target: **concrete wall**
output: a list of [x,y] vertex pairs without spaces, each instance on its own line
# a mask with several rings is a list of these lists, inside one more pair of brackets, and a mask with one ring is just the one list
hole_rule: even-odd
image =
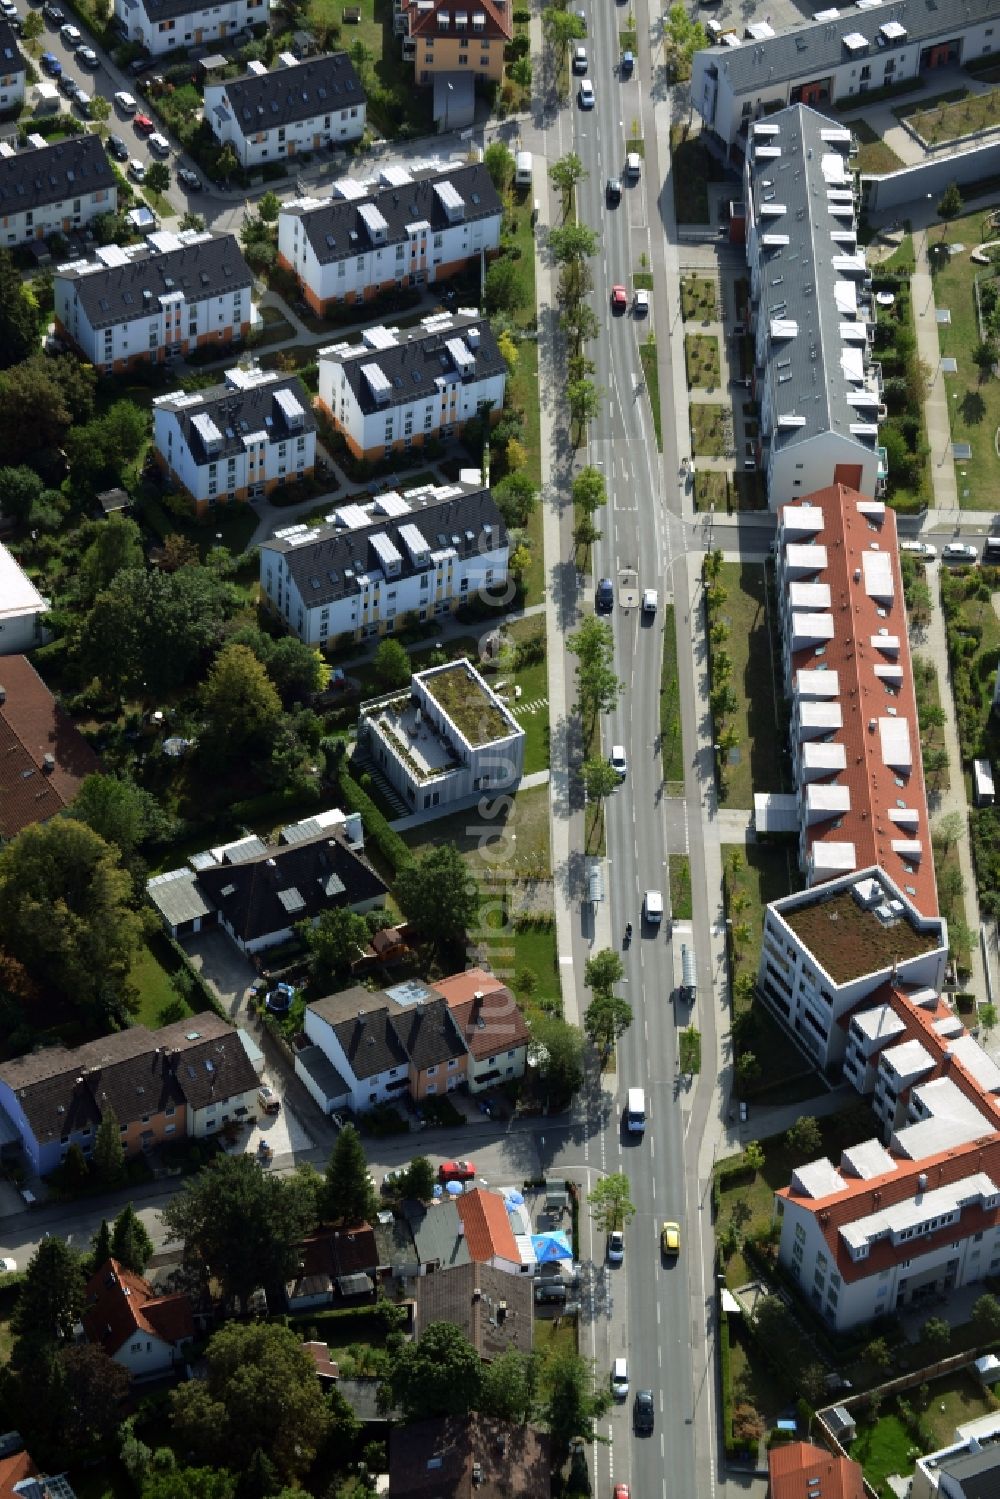
[[927,160],[918,165],[882,176],[862,176],[863,201],[869,213],[882,213],[905,208],[924,201],[930,193],[935,204],[952,181],[963,187],[1000,174],[1000,142],[993,140],[958,154]]

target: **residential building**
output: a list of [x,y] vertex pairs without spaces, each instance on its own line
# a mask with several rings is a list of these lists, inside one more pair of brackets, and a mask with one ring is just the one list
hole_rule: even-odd
[[222,383],[196,392],[174,391],[153,401],[153,432],[156,454],[167,475],[194,500],[197,513],[204,516],[216,505],[255,500],[312,476],[315,466],[316,426],[309,395],[298,378],[256,368],[228,370]]
[[42,625],[42,617],[50,608],[49,602],[37,589],[6,546],[0,543],[0,657],[21,653],[44,643],[49,637]]
[[520,1499],[549,1499],[551,1488],[550,1437],[529,1425],[518,1425],[473,1412],[467,1416],[434,1418],[394,1427],[389,1433],[389,1499],[508,1499],[513,1493]]
[[146,1280],[111,1257],[89,1278],[81,1320],[88,1341],[104,1349],[108,1356],[127,1369],[133,1379],[160,1377],[182,1367],[185,1362],[185,1348],[193,1339],[195,1330],[192,1304],[187,1292],[158,1295]]
[[936,885],[894,511],[840,484],[779,508],[776,545],[778,605],[782,635],[785,697],[792,711],[789,730],[799,842],[799,864],[810,885],[875,864],[888,873],[925,917],[938,914]]
[[402,1205],[402,1215],[409,1228],[415,1256],[415,1266],[408,1278],[434,1274],[451,1267],[472,1264],[471,1256],[465,1239],[464,1228],[453,1199],[449,1197],[430,1205],[407,1199]]
[[26,826],[52,818],[72,803],[85,777],[101,769],[98,758],[24,655],[9,655],[0,660],[0,840],[12,838]]
[[690,98],[707,126],[727,146],[743,142],[751,123],[786,105],[802,104],[823,107],[854,98],[860,106],[866,93],[932,74],[937,69],[957,67],[992,53],[1000,40],[996,0],[969,0],[960,7],[932,4],[902,7],[892,4],[855,5],[818,11],[800,24],[776,32],[768,20],[755,22],[742,39],[734,28],[715,45],[694,54]]
[[471,4],[456,9],[449,0],[395,0],[396,30],[403,35],[402,48],[403,60],[413,62],[417,85],[430,85],[440,76],[470,76],[474,81],[501,83],[503,76],[505,46],[513,40],[513,21],[511,0],[471,0]]
[[881,366],[870,358],[875,315],[870,276],[857,235],[855,188],[849,160],[851,131],[806,106],[796,105],[752,126],[745,166],[746,243],[750,301],[748,320],[754,339],[754,388],[760,411],[757,462],[764,475],[771,507],[835,483],[844,484],[872,498],[883,491],[887,474],[885,453],[878,443],[878,424],[883,416]]
[[266,25],[268,18],[267,0],[226,0],[215,6],[189,0],[114,0],[114,13],[121,25],[127,41],[140,44],[155,58],[174,51],[182,53],[205,44],[231,38],[256,26]]
[[86,226],[98,215],[117,212],[118,198],[117,180],[99,135],[87,132],[48,146],[41,135],[30,135],[26,147],[16,152],[6,143],[0,149],[0,244],[10,247],[55,234],[66,234]]
[[449,810],[484,793],[515,789],[523,770],[525,733],[514,716],[468,660],[461,660],[413,674],[409,688],[362,705],[358,725],[357,751],[371,762],[413,811]]
[[782,1443],[768,1449],[769,1499],[831,1499],[865,1499],[863,1471],[858,1462],[839,1454],[834,1454],[809,1442]]
[[483,486],[478,471],[464,472],[457,484],[428,485],[404,492],[384,491],[369,501],[362,495],[333,506],[322,527],[301,525],[283,529],[259,546],[261,594],[267,608],[306,644],[324,646],[391,633],[406,624],[450,613],[476,597],[505,595],[510,549],[507,528],[489,489]]
[[379,1255],[373,1228],[365,1222],[338,1229],[325,1229],[311,1235],[302,1242],[299,1274],[286,1284],[286,1298],[289,1310],[297,1311],[333,1304],[337,1298],[373,1293],[379,1264]]
[[221,146],[230,145],[243,169],[294,159],[331,146],[360,140],[366,125],[366,95],[347,52],[311,57],[300,62],[291,52],[279,55],[277,68],[269,72],[262,62],[251,62],[246,76],[206,85],[204,96],[204,118]]
[[126,1157],[138,1156],[174,1139],[200,1138],[253,1116],[259,1080],[239,1032],[208,1011],[152,1032],[140,1024],[77,1047],[51,1046],[0,1064],[0,1112],[6,1135],[16,1140],[28,1175],[43,1176],[56,1169],[73,1144],[90,1156],[98,1126],[109,1108],[117,1118]]
[[190,935],[214,924],[221,927],[243,953],[255,954],[291,938],[295,927],[306,920],[315,923],[325,910],[344,909],[362,913],[385,904],[388,887],[364,856],[359,817],[339,823],[312,819],[283,831],[279,844],[267,844],[255,835],[194,855],[188,865],[151,878],[146,891],[172,937]]
[[524,1077],[530,1031],[512,992],[493,975],[480,968],[474,968],[435,982],[432,987],[443,996],[469,1052],[466,1075],[470,1093],[483,1092],[507,1079]]
[[129,246],[107,245],[98,249],[94,261],[81,260],[58,266],[54,278],[55,330],[104,373],[120,373],[142,364],[159,363],[197,348],[224,347],[244,339],[255,316],[252,300],[253,278],[234,235],[188,230],[152,232],[141,245]]
[[75,1492],[65,1474],[42,1476],[28,1451],[24,1449],[20,1435],[17,1431],[5,1433],[0,1439],[0,1499],[75,1499]]
[[19,49],[16,36],[8,21],[0,19],[0,113],[4,114],[19,109],[24,103],[26,82],[26,62]]
[[372,462],[421,445],[430,438],[458,435],[470,420],[489,414],[490,421],[498,420],[503,405],[507,369],[488,321],[472,309],[425,318],[417,328],[400,330],[379,325],[365,330],[361,344],[340,343],[319,352],[319,403],[355,457]]
[[525,1270],[503,1196],[496,1192],[473,1186],[456,1199],[456,1206],[473,1263],[487,1266],[506,1275],[521,1275]]
[[989,1499],[1000,1487],[1000,1415],[995,1410],[955,1427],[954,1442],[929,1454],[917,1457],[909,1489],[909,1499]]
[[363,185],[350,178],[335,183],[328,199],[304,198],[284,204],[278,222],[278,264],[296,275],[307,303],[321,316],[338,304],[360,302],[395,288],[432,283],[452,277],[499,248],[503,207],[485,165],[476,162],[449,164],[418,173],[403,165],[384,166],[373,184]]
[[485,1263],[473,1262],[441,1269],[416,1279],[413,1288],[415,1311],[414,1337],[417,1342],[428,1327],[438,1322],[446,1322],[459,1328],[483,1361],[489,1362],[512,1350],[526,1355],[532,1351],[533,1321],[533,1283],[530,1277],[516,1278]]

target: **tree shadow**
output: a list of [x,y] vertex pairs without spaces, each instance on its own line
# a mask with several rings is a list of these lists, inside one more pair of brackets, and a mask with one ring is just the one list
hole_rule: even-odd
[[959,411],[964,421],[970,426],[981,424],[985,417],[986,411],[986,403],[981,393],[977,390],[967,389],[959,407]]

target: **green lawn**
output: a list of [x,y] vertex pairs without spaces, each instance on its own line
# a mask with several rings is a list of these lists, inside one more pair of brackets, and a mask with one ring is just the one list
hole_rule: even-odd
[[429,822],[401,835],[417,855],[443,842],[452,843],[463,855],[474,877],[488,885],[495,878],[548,876],[551,870],[548,785],[519,791],[508,810],[486,821],[475,807]]
[[886,1481],[890,1474],[908,1475],[913,1470],[914,1460],[911,1454],[913,1439],[898,1416],[891,1412],[881,1416],[876,1424],[859,1426],[858,1436],[848,1449],[850,1456],[862,1466],[865,1478],[878,1494],[888,1499],[892,1492]]
[[669,862],[670,915],[675,920],[691,920],[693,915],[692,904],[690,860],[687,855],[670,854]]
[[[526,733],[524,773],[529,774],[549,768],[549,720],[547,663],[544,653],[540,660],[502,675],[507,684],[508,704]],[[532,618],[515,621],[506,627],[505,634],[514,641],[546,636],[544,619]],[[513,689],[517,685],[521,690],[520,699],[515,703]]]
[[725,419],[728,409],[721,403],[699,403],[688,406],[692,441],[692,451],[695,456],[724,457],[730,442],[728,434],[731,429],[731,421],[728,430]]
[[533,328],[536,320],[535,261],[535,241],[531,218],[533,207],[533,200],[527,191],[511,189],[510,197],[505,201],[504,232],[505,241],[509,235],[517,257],[515,263],[520,273],[520,279],[524,294],[524,301],[513,316],[515,325],[524,328]]
[[[357,0],[361,18],[358,24],[342,25],[343,0],[311,0],[308,9],[309,27],[325,32],[329,51],[350,50],[359,42],[367,49],[372,59],[370,74],[365,68],[363,80],[368,86],[367,119],[372,130],[386,137],[429,134],[432,130],[432,88],[415,88],[413,63],[403,63],[400,38],[393,33],[393,0]],[[372,76],[377,87],[371,87]]]
[[694,476],[694,506],[696,511],[708,511],[714,506],[716,513],[729,512],[731,489],[728,475],[719,471],[696,470]]
[[864,119],[858,119],[850,122],[850,129],[860,142],[859,152],[853,163],[856,168],[864,173],[876,175],[890,173],[903,166],[903,162]]
[[134,1022],[155,1029],[160,1023],[159,1014],[166,1004],[179,1000],[179,994],[170,981],[170,970],[167,965],[171,951],[157,935],[141,945],[137,951],[129,977],[131,983],[139,990],[140,1006]]
[[681,277],[681,312],[684,321],[715,321],[718,317],[718,305],[719,295],[715,280],[692,273]]
[[762,1357],[760,1349],[744,1331],[741,1317],[729,1317],[730,1353],[730,1370],[734,1404],[749,1402],[764,1417],[768,1426],[772,1426],[786,1406],[794,1402],[796,1392],[790,1384],[780,1379]]
[[900,108],[896,113],[907,118],[907,122],[929,145],[936,145],[994,127],[1000,122],[1000,88],[980,94],[972,94],[962,90],[943,95],[939,99],[924,102],[917,108]]
[[[503,924],[499,918],[493,920],[493,931],[487,933],[487,948],[491,970],[513,988],[528,1017],[546,1010],[561,1010],[560,982],[557,958],[557,944],[554,920]],[[522,984],[521,979],[526,972],[534,976],[533,985]]]
[[[923,720],[925,709],[939,709],[941,705],[940,688],[936,664],[926,657],[914,656],[912,660],[914,687],[919,720]],[[944,729],[935,725],[929,726],[924,722],[920,722],[920,741],[923,752],[936,752],[944,748]],[[928,790],[935,792],[947,791],[950,787],[950,773],[946,763],[942,770],[925,774]]]
[[683,787],[684,773],[684,758],[679,707],[679,686],[674,605],[665,605],[663,612],[664,626],[660,697],[660,749],[663,781],[668,786]]
[[719,340],[712,335],[690,334],[685,336],[685,364],[688,387],[709,390],[717,390],[721,382]]
[[[743,973],[756,974],[763,930],[764,912],[766,905],[800,888],[802,881],[797,869],[794,844],[789,843],[749,843],[739,846],[740,868],[734,872],[732,862],[734,848],[725,848],[725,869],[728,889],[747,900],[745,908],[737,912],[731,905],[730,914],[735,923],[744,923],[750,927],[750,939],[735,964],[734,978]],[[737,996],[734,1002],[734,1012],[738,1015],[746,1007]]]
[[[536,485],[541,485],[540,439],[540,418],[537,344],[527,340],[518,344],[518,365],[508,382],[509,404],[521,410],[524,432],[524,443],[528,457],[526,471]],[[543,519],[542,506],[540,500],[534,507],[526,528],[526,537],[531,553],[531,561],[524,576],[525,606],[542,602],[545,594],[545,564],[543,544]]]
[[[979,342],[974,285],[977,275],[983,286],[993,275],[992,267],[974,265],[969,254],[983,240],[997,236],[988,214],[980,212],[965,215],[930,232],[930,242],[961,243],[966,247],[933,276],[936,308],[950,310],[951,323],[938,329],[942,356],[955,357],[959,369],[956,375],[936,375],[947,391],[953,440],[969,442],[973,456],[955,464],[959,506],[995,510],[1000,508],[1000,463],[994,443],[1000,422],[1000,381],[989,379],[982,381],[970,354]],[[940,460],[940,452],[931,461]]]
[[[730,630],[725,646],[733,665],[732,683],[737,696],[737,709],[731,720],[739,739],[725,770],[728,805],[751,809],[753,792],[785,790],[786,775],[781,758],[782,734],[776,703],[783,698],[782,683],[775,680],[765,595],[765,568],[760,564],[724,563],[720,579],[728,596],[721,612]],[[777,629],[777,620],[771,619],[772,628]]]
[[[539,1372],[539,1395],[543,1399],[548,1388],[547,1365],[553,1357],[569,1352],[576,1353],[578,1348],[577,1318],[564,1316],[557,1318],[535,1318],[533,1334],[533,1351],[540,1355],[541,1364]],[[597,1371],[596,1378],[603,1379],[603,1371]],[[606,1373],[610,1378],[610,1369]]]
[[657,349],[654,335],[651,330],[646,339],[639,345],[639,350],[647,394],[650,402],[654,426],[657,450],[662,452],[661,414]]
[[956,1427],[995,1410],[996,1402],[967,1370],[956,1370],[931,1384],[927,1408],[922,1413],[923,1420],[934,1434],[934,1448],[946,1446],[953,1440]]

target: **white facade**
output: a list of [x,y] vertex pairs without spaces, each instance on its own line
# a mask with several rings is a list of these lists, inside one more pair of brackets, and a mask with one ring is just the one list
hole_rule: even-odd
[[265,0],[226,0],[218,5],[184,5],[153,0],[114,0],[114,13],[123,26],[128,41],[141,44],[153,57],[234,36],[238,32],[266,23],[268,15]]
[[181,1354],[168,1342],[156,1334],[141,1328],[136,1328],[130,1336],[112,1356],[114,1361],[126,1369],[133,1380],[137,1380],[167,1373],[181,1360]]
[[0,50],[0,111],[5,112],[19,108],[24,102],[26,86],[26,71],[24,63],[15,45],[10,56],[6,56]]
[[333,1026],[317,1014],[313,1006],[306,1006],[304,1028],[306,1036],[318,1047],[343,1079],[349,1089],[351,1112],[361,1114],[377,1104],[409,1095],[409,1065],[405,1057],[396,1065],[361,1078],[357,1077]]
[[[265,163],[278,162],[335,145],[344,145],[360,139],[366,127],[366,103],[362,93],[348,102],[341,96],[318,102],[316,112],[300,118],[282,119],[281,123],[272,123],[267,101],[254,108],[252,122],[246,119],[235,97],[231,97],[231,83],[208,84],[204,93],[204,117],[221,145],[231,145],[241,166],[248,169]],[[273,81],[273,91],[287,93],[291,68],[306,72],[315,60],[301,64],[290,54],[282,54],[282,65],[269,74],[261,63],[251,69],[251,75],[266,76]]]
[[0,542],[0,655],[23,654],[44,643],[48,637],[41,624],[42,616],[50,606],[6,547]]
[[[13,195],[0,203],[0,245],[11,247],[57,234],[65,234],[85,226],[98,215],[117,212],[118,203],[117,186],[99,186],[88,192],[69,192],[53,202],[37,203],[30,207],[15,206]],[[39,145],[37,149],[39,156],[57,148]],[[41,160],[37,163],[39,171],[46,171],[47,163]],[[0,175],[2,175],[4,153],[0,150]],[[17,157],[27,157],[28,151],[21,151]]]
[[[256,1115],[256,1105],[257,1085],[245,1092],[233,1094],[223,1099],[209,1103],[198,1110],[187,1104],[187,1137],[200,1139],[217,1133],[224,1123],[237,1117],[253,1119]],[[246,1115],[238,1116],[236,1111],[241,1108],[246,1109]]]

